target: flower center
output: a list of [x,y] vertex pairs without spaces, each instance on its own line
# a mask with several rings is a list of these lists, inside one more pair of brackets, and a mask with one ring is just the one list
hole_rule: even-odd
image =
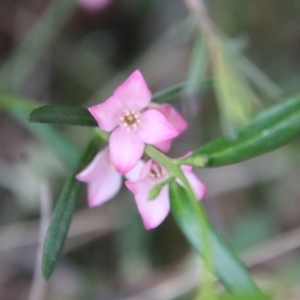
[[167,176],[167,172],[166,171],[161,165],[156,162],[152,162],[152,165],[149,174],[148,173],[149,178],[157,180],[161,180],[165,178]]
[[128,130],[128,131],[136,129],[140,122],[140,114],[138,111],[130,110],[126,110],[121,114],[120,119],[120,126],[121,126]]

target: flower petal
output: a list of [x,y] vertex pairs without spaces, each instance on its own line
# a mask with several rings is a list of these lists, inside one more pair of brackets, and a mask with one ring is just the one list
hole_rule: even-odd
[[172,145],[172,143],[173,139],[171,139],[155,144],[154,145],[155,147],[163,152],[165,152],[165,153],[169,151]]
[[91,181],[88,185],[88,203],[89,207],[92,207],[100,205],[104,203],[112,198],[117,194],[121,187],[122,183],[122,176],[119,174],[114,170],[110,170],[105,172],[107,173],[100,179]]
[[146,111],[141,115],[141,120],[140,125],[137,130],[137,133],[144,142],[150,144],[157,144],[161,142],[178,136],[178,133],[173,127],[166,119],[163,114],[154,109],[150,109]]
[[118,126],[112,133],[109,140],[109,146],[110,150],[111,160],[117,171],[122,174],[128,173],[138,162],[142,156],[144,151],[145,144],[144,143],[135,132],[129,131]]
[[151,108],[155,109],[162,113],[170,124],[176,129],[179,134],[186,130],[188,125],[187,123],[175,108],[170,104],[161,104],[151,103],[148,105],[150,109]]
[[109,160],[109,155],[107,147],[106,149],[98,153],[89,165],[83,171],[76,175],[77,179],[88,184],[88,203],[90,207],[93,207],[102,204],[115,196],[119,190],[121,186],[121,175],[116,172],[112,167]]
[[[140,182],[144,180],[145,180],[149,173],[152,165],[152,160],[148,160],[143,166],[140,171],[139,176],[135,179],[127,178],[131,181],[125,181],[125,184],[130,191],[134,194],[138,194],[139,192]],[[126,178],[128,176],[126,175],[130,173],[130,172],[125,175]]]
[[148,200],[150,189],[158,182],[149,179],[149,173],[153,165],[153,161],[149,159],[144,165],[140,173],[138,180],[134,182],[126,181],[125,183],[128,188],[134,195],[137,206],[145,227],[147,229],[151,229],[156,227],[161,224],[168,214],[170,207],[168,191],[168,186],[165,186],[161,191],[157,198],[153,200]]
[[[172,105],[168,104],[161,104],[151,103],[147,106],[150,108],[156,109],[157,110],[163,114],[169,123],[173,126],[175,130],[177,130],[178,134],[180,134],[184,131],[185,131],[188,125],[186,121],[183,118]],[[154,145],[154,146],[164,152],[168,152],[170,150],[172,143],[173,139],[170,139]]]
[[198,178],[193,172],[184,172],[184,176],[185,175],[193,190],[197,199],[199,200],[203,199],[203,198],[207,192],[208,189],[207,188]]
[[124,82],[114,91],[113,96],[118,98],[123,104],[126,108],[140,110],[146,107],[151,100],[152,95],[142,75],[138,69],[130,75],[128,79]]
[[100,128],[105,131],[109,132],[113,130],[119,123],[119,117],[123,109],[122,103],[120,102],[118,98],[114,97],[110,97],[105,101],[104,102],[94,106],[88,108],[89,111],[96,120]]
[[125,178],[131,181],[135,181],[139,179],[141,172],[145,164],[142,160],[139,160],[137,164],[127,173],[125,174]]
[[170,208],[169,198],[168,191],[168,186],[165,186],[161,191],[157,198],[153,200],[148,200],[149,191],[153,185],[148,182],[147,179],[139,183],[139,187],[138,192],[135,196],[135,199],[139,213],[143,221],[144,227],[147,229],[152,229],[160,225],[168,215]]

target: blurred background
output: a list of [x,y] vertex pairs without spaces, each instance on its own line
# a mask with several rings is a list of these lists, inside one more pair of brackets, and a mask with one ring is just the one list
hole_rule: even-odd
[[[45,283],[39,278],[40,242],[52,209],[70,170],[68,163],[86,144],[94,131],[90,128],[59,126],[50,135],[44,124],[30,124],[10,107],[15,107],[12,98],[10,103],[0,106],[0,300],[37,299],[61,299],[150,300],[195,299],[201,279],[201,261],[191,250],[171,216],[157,229],[150,231],[144,229],[131,194],[125,188],[110,202],[99,208],[88,209],[84,194],[75,214],[62,256],[49,282]],[[42,105],[63,103],[87,107],[105,100],[120,83],[135,69],[140,69],[153,93],[188,79],[197,30],[183,0],[112,0],[98,8],[87,7],[74,0],[0,0],[0,101],[7,94],[37,101]],[[300,299],[300,202],[299,139],[283,148],[248,161],[220,168],[195,170],[197,174],[210,190],[203,202],[211,221],[248,267],[258,284],[277,299]],[[210,16],[222,33],[227,36],[227,43],[239,50],[231,55],[232,64],[246,57],[263,72],[263,88],[275,91],[267,96],[260,94],[263,108],[300,90],[300,2],[289,0],[240,1],[236,0],[207,1]],[[221,134],[218,109],[213,89],[207,86],[188,97],[183,92],[175,105],[189,122],[189,128],[173,145],[170,156],[177,157],[204,144]],[[52,147],[62,133],[71,151],[64,150],[65,161],[55,154]],[[248,65],[253,77],[260,73]],[[188,107],[192,102],[194,114]],[[212,76],[208,69],[206,77]]]

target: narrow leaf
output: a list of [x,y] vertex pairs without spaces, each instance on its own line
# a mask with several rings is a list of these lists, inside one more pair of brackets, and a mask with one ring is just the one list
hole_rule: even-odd
[[[262,294],[240,261],[228,247],[215,231],[205,216],[201,204],[192,199],[189,198],[184,188],[174,181],[170,185],[170,190],[171,211],[178,225],[194,249],[199,255],[203,256],[205,247],[208,247],[211,251],[211,258],[214,271],[226,288],[229,291],[236,295],[242,295],[245,293],[253,294],[262,296]],[[208,236],[209,246],[203,244],[202,237],[204,236],[204,230],[207,230],[205,233]],[[202,226],[204,217],[206,221],[205,229]]]
[[85,166],[91,161],[99,149],[99,138],[95,137],[90,143],[83,153],[75,169],[67,180],[57,202],[52,218],[51,223],[48,229],[45,241],[42,260],[42,273],[45,279],[49,279],[54,269],[56,263],[61,253],[67,234],[76,205],[84,186],[84,184],[76,180],[75,175]]
[[299,95],[280,103],[258,114],[250,123],[240,130],[236,139],[232,140],[224,136],[216,139],[195,151],[193,153],[190,157],[190,161],[200,156],[205,156],[208,160],[206,167],[216,167],[229,164],[237,163],[276,149],[288,143],[300,133],[300,97]]
[[76,125],[85,126],[92,126],[96,127],[97,123],[87,109],[82,107],[69,105],[46,105],[48,106],[43,106],[36,109],[32,111],[29,118],[30,122],[46,123],[57,124]]

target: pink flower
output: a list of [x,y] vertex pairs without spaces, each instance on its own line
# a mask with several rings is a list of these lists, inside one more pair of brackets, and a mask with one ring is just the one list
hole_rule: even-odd
[[[148,108],[152,108],[157,110],[161,112],[166,118],[169,123],[177,130],[178,134],[180,134],[185,131],[188,125],[186,121],[183,118],[172,105],[168,104],[162,104],[150,103]],[[172,142],[174,139],[173,137],[172,139],[166,140],[157,144],[154,146],[164,152],[168,152],[170,150]]]
[[[121,187],[122,181],[122,177],[114,168],[111,162],[109,155],[109,150],[110,149],[106,148],[97,154],[89,165],[82,171],[75,176],[80,181],[88,183],[88,203],[89,207],[94,207],[102,204],[114,197],[117,194]],[[131,180],[135,180],[137,178],[142,166],[141,162],[127,174],[126,173],[126,177]]]
[[98,11],[102,9],[106,6],[112,1],[110,0],[78,0],[78,2],[82,7],[91,12]]
[[[136,181],[126,181],[125,183],[128,188],[134,195],[137,206],[145,227],[147,229],[152,229],[160,225],[169,213],[170,207],[168,185],[164,186],[157,198],[153,200],[148,199],[149,192],[153,186],[167,179],[169,175],[165,168],[153,160],[148,160],[141,170],[139,177]],[[182,169],[196,196],[199,200],[203,198],[207,191],[206,186],[194,175],[190,166],[182,166]]]
[[90,112],[96,120],[101,129],[108,132],[112,132],[109,139],[109,145],[111,160],[117,171],[122,174],[129,172],[137,163],[142,156],[144,151],[145,143],[153,145],[175,137],[179,134],[168,121],[162,113],[155,109],[148,109],[148,105],[151,100],[151,94],[141,73],[137,70],[131,74],[129,78],[116,89],[111,97],[104,102],[89,108]]

